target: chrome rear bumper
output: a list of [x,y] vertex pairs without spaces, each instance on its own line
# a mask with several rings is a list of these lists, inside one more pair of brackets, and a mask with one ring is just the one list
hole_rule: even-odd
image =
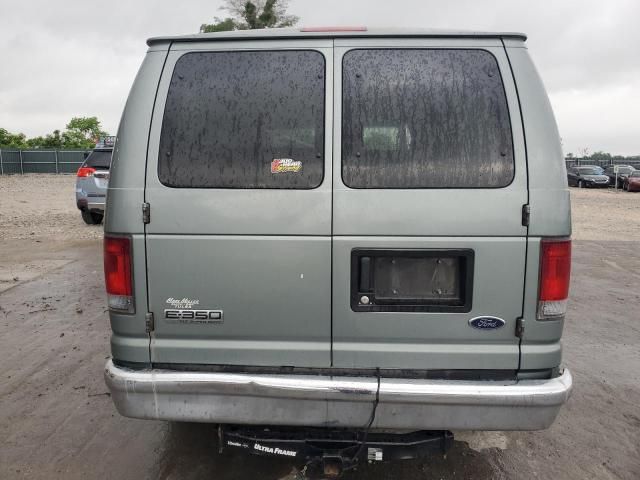
[[[238,424],[345,427],[361,427],[367,424],[376,395],[377,378],[295,375],[268,375],[172,371],[166,370],[132,370],[115,366],[110,359],[105,368],[105,380],[117,409],[122,415],[137,418]],[[450,429],[509,430],[537,430],[549,427],[568,398],[572,387],[572,376],[566,368],[561,376],[548,380],[488,381],[414,380],[382,378],[374,428],[425,430]]]

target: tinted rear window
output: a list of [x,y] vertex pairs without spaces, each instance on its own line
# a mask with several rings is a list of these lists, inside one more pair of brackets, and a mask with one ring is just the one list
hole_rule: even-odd
[[90,167],[108,169],[110,168],[111,159],[112,155],[112,151],[99,151],[95,150],[89,154],[85,161],[85,165]]
[[185,54],[176,63],[168,93],[161,133],[158,167],[159,179],[163,184],[174,187],[211,188],[268,188],[305,189],[317,187],[322,182],[324,171],[324,136],[325,68],[324,57],[317,51],[262,51],[258,52],[206,52]]
[[487,188],[504,187],[511,183],[515,171],[511,129],[505,92],[495,56],[484,50],[406,49],[385,49],[381,50],[354,50],[346,53],[343,60],[342,176],[345,185],[355,188]]

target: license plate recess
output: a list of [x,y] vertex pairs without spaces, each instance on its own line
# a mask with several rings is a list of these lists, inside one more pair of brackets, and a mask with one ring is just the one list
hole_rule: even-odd
[[470,312],[472,304],[474,252],[470,249],[353,249],[351,257],[351,308],[355,311],[418,311],[441,312]]

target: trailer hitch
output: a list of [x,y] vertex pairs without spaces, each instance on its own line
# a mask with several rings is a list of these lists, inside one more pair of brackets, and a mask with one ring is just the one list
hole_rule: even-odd
[[241,450],[256,455],[289,458],[300,467],[300,478],[336,479],[341,477],[345,472],[356,469],[362,463],[422,458],[435,453],[445,454],[453,443],[453,434],[448,431],[420,431],[407,433],[360,432],[346,429],[283,427],[261,427],[221,425],[219,429],[219,439],[220,451],[227,449]]

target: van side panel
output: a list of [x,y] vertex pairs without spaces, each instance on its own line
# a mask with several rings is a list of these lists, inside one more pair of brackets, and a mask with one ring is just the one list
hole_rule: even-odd
[[529,193],[531,213],[528,236],[571,236],[571,222],[570,201],[565,164],[556,121],[542,81],[526,49],[522,48],[508,48],[507,51],[517,86],[526,137],[529,174]]
[[108,206],[105,219],[105,233],[144,234],[144,225],[141,219],[141,206],[144,200],[145,166],[150,125],[157,87],[167,53],[166,51],[148,51],[134,82],[122,115],[113,152],[108,191]]
[[525,330],[521,346],[521,369],[542,369],[558,367],[561,361],[561,338],[564,320],[556,320],[538,321],[536,317],[538,289],[540,246],[541,237],[566,237],[571,235],[571,223],[570,198],[567,183],[566,168],[555,118],[542,81],[525,47],[507,47],[507,51],[518,89],[527,144],[529,177],[529,190],[531,214],[529,230],[527,272],[524,305]]
[[521,357],[522,369],[541,369],[554,368],[560,365],[561,359],[562,347],[560,339],[563,331],[564,319],[543,321],[536,320],[537,306],[539,263],[541,241],[539,237],[529,238],[528,245],[527,280],[525,294],[525,307],[524,312],[525,326],[524,335],[521,347]]
[[110,318],[112,331],[111,346],[113,358],[120,361],[142,363],[149,363],[149,336],[145,329],[146,299],[147,295],[144,226],[141,216],[141,208],[144,198],[145,164],[149,126],[158,81],[166,55],[166,46],[163,52],[160,46],[155,46],[153,50],[148,52],[137,75],[128,98],[120,123],[112,160],[107,198],[105,234],[124,233],[132,236],[133,276],[136,309],[134,314],[125,314],[110,312]]
[[145,327],[146,299],[146,286],[144,281],[146,266],[144,251],[145,247],[144,234],[135,234],[131,236],[132,241],[133,265],[135,304],[136,310],[134,314],[119,313],[111,311],[109,314],[112,332],[111,341],[111,347],[112,355],[115,360],[137,363],[146,363],[150,362],[149,351],[149,337]]

